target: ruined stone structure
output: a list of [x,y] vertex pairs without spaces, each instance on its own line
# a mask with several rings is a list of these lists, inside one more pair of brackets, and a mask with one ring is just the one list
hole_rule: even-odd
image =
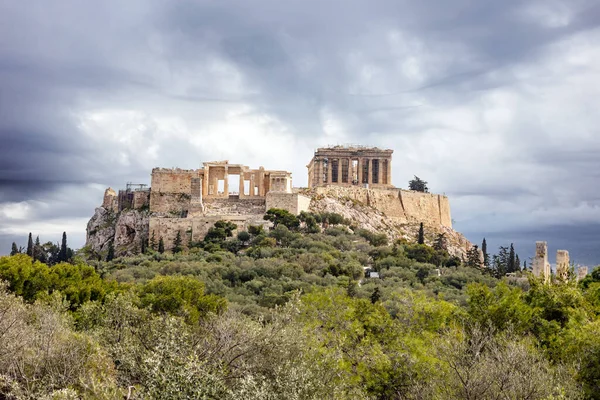
[[109,210],[113,212],[117,212],[118,210],[118,201],[117,194],[113,189],[109,187],[105,191],[103,199],[102,207],[107,210]]
[[569,252],[566,250],[557,250],[556,259],[556,278],[564,282],[569,281],[569,275],[570,265]]
[[536,248],[535,257],[533,261],[532,270],[533,274],[538,277],[543,277],[545,282],[549,282],[551,275],[551,267],[548,261],[547,248],[547,242],[543,241],[536,241]]
[[578,281],[583,279],[587,276],[588,272],[588,267],[586,266],[582,266],[577,269],[577,279]]
[[435,233],[446,233],[452,255],[464,256],[471,245],[466,238],[453,230],[449,201],[446,196],[399,189],[391,185],[391,156],[393,151],[358,146],[317,149],[309,165],[309,188],[293,190],[290,171],[255,169],[239,164],[231,164],[227,161],[204,162],[199,169],[153,168],[150,186],[129,183],[126,189],[118,192],[110,188],[105,191],[102,207],[98,208],[88,224],[87,245],[98,254],[104,254],[112,241],[118,254],[136,254],[152,236],[156,242],[162,238],[166,249],[170,250],[177,235],[181,236],[183,246],[202,240],[217,220],[225,220],[235,223],[239,229],[245,230],[251,225],[270,224],[262,218],[269,208],[284,209],[296,215],[303,211],[334,212],[355,222],[357,227],[386,234],[390,238],[414,238],[421,222],[434,239]]
[[[128,237],[136,241],[141,241],[136,233],[142,229],[146,238],[154,236],[155,240],[162,238],[167,249],[171,247],[178,232],[183,239],[184,244],[202,240],[210,227],[218,220],[228,220],[244,230],[250,225],[264,224],[263,216],[268,208],[283,208],[295,214],[308,210],[311,198],[292,192],[291,172],[277,170],[253,169],[240,164],[231,164],[227,161],[204,162],[202,168],[193,170],[156,168],[152,169],[151,188],[141,184],[127,184],[127,188],[116,193],[111,187],[105,191],[102,207],[106,212],[97,212],[88,226],[88,242],[99,248],[105,247],[97,243],[109,240],[124,245]],[[107,231],[106,235],[114,235],[113,239],[91,239],[89,233],[95,234],[101,230],[102,221],[109,219],[114,214],[116,223],[123,225]],[[142,246],[138,242],[134,247],[138,249]]]
[[392,187],[391,164],[393,150],[388,149],[384,150],[374,147],[350,146],[333,146],[316,150],[313,158],[307,166],[308,170],[308,188],[334,185],[339,186],[357,186],[373,188],[385,188]]

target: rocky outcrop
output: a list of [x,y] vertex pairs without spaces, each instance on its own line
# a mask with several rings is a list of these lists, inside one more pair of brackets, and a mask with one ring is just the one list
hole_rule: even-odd
[[[303,195],[307,203],[310,199],[309,210],[315,212],[331,212],[340,214],[352,222],[355,227],[386,234],[390,240],[405,239],[411,242],[416,240],[420,223],[425,225],[425,243],[432,245],[439,233],[444,233],[449,253],[463,258],[472,245],[464,236],[451,228],[450,210],[448,200],[445,196],[394,189],[374,189],[334,187],[327,188],[303,189],[291,196]],[[112,208],[98,207],[88,224],[86,245],[92,255],[101,258],[107,254],[109,245],[113,243],[116,255],[138,254],[142,249],[142,243],[148,243],[150,227],[157,238],[163,238],[168,250],[178,233],[188,235],[192,241],[202,240],[208,228],[220,219],[226,219],[244,229],[249,224],[260,223],[266,210],[265,199],[245,199],[241,202],[234,199],[217,199],[206,202],[204,211],[197,215],[190,213],[166,216],[147,208],[127,209],[117,212]]]
[[[352,221],[358,227],[372,232],[385,233],[390,240],[405,239],[413,243],[417,238],[420,222],[415,218],[408,219],[390,215],[386,212],[388,205],[379,206],[371,201],[362,201],[346,196],[333,196],[329,194],[316,193],[312,191],[303,191],[303,194],[313,197],[309,209],[314,212],[330,212],[337,213]],[[424,219],[425,240],[426,244],[432,245],[438,233],[444,233],[449,253],[462,258],[472,245],[463,235],[449,227],[438,223],[434,220]],[[398,200],[390,199],[390,202]]]
[[149,213],[146,211],[129,209],[118,212],[102,207],[98,207],[87,225],[86,247],[91,255],[99,257],[107,256],[109,244],[112,242],[115,250],[115,255],[129,255],[139,253],[143,242],[148,242]]

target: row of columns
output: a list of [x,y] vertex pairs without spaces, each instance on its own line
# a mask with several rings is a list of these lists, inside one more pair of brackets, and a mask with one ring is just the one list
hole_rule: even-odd
[[[373,160],[378,160],[378,169],[377,184],[383,184],[383,169],[384,161],[387,161],[387,166],[385,184],[391,184],[391,159],[371,158],[354,158],[346,157],[344,158],[328,158],[327,169],[327,174],[324,182],[323,179],[325,173],[324,168],[324,161],[322,158],[314,168],[317,168],[318,183],[330,184],[334,183],[332,178],[333,174],[333,160],[337,160],[338,170],[337,183],[352,183],[355,173],[356,172],[357,184],[361,185],[365,183],[371,185],[373,184]],[[347,182],[342,182],[343,170],[342,165],[342,160],[347,160]],[[367,181],[363,183],[363,166],[366,161],[367,167]],[[356,159],[357,161],[356,171],[355,170],[354,172],[353,163]]]
[[[223,181],[224,179],[224,192],[222,196],[228,196],[229,192],[228,171],[228,166],[214,166],[204,165],[204,175],[202,181],[202,197],[213,196],[218,197],[218,176],[215,169],[224,168]],[[248,197],[265,196],[265,174],[264,169],[260,168],[257,172],[250,173],[250,185],[249,195],[244,195],[245,183],[244,172],[240,170],[239,179],[239,197]],[[255,187],[258,187],[258,194],[255,196]],[[209,194],[211,184],[213,189],[213,193]]]

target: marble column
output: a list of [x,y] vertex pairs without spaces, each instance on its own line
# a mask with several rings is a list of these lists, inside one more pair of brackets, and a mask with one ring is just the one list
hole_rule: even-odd
[[252,173],[250,177],[249,196],[250,197],[254,197],[255,195],[255,173]]
[[208,195],[209,181],[209,166],[205,165],[207,166],[204,166],[204,171],[202,179],[202,196],[205,197]]
[[327,166],[327,184],[331,184],[332,182],[332,162],[331,164],[332,159],[328,159]]
[[373,182],[372,181],[373,174],[372,173],[372,161],[369,157],[367,160],[368,171],[367,178],[367,182],[369,185],[370,188]]
[[383,167],[382,159],[378,159],[377,162],[378,166],[377,177],[377,183],[380,184],[382,183],[383,170],[382,166]]
[[362,168],[363,170],[362,158],[360,157],[358,158],[357,167],[358,171],[357,172],[357,177],[358,185],[361,186],[362,186],[362,172],[363,174]]
[[391,158],[387,159],[387,179],[386,183],[389,185],[393,184],[392,183],[392,179],[391,168],[392,167],[391,162]]
[[228,197],[229,191],[228,176],[228,168],[226,165],[224,168],[224,191],[223,195],[224,197]]
[[258,195],[262,197],[265,196],[265,174],[264,169],[265,168],[261,167],[259,169],[259,180],[258,185],[259,183],[258,191]]
[[244,175],[243,171],[240,171],[239,178],[239,196],[240,198],[244,197]]

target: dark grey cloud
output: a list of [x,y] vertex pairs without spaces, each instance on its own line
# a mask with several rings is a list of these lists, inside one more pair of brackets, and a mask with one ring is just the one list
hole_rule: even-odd
[[[501,241],[533,242],[543,236],[579,238],[578,225],[590,226],[585,235],[594,235],[600,223],[597,155],[600,151],[599,120],[593,108],[600,88],[600,6],[595,0],[421,1],[257,1],[105,1],[93,4],[71,0],[59,0],[49,5],[44,1],[0,2],[0,243],[40,227],[41,234],[58,235],[65,225],[74,229],[72,237],[81,245],[85,227],[81,222],[91,215],[106,186],[121,187],[126,181],[148,182],[152,166],[195,168],[204,160],[221,159],[293,171],[296,185],[306,184],[305,167],[313,149],[326,144],[359,143],[394,148],[394,181],[402,187],[415,173],[429,181],[432,190],[450,195],[456,226],[476,242],[489,233]],[[566,244],[583,248],[586,241],[574,239]]]

